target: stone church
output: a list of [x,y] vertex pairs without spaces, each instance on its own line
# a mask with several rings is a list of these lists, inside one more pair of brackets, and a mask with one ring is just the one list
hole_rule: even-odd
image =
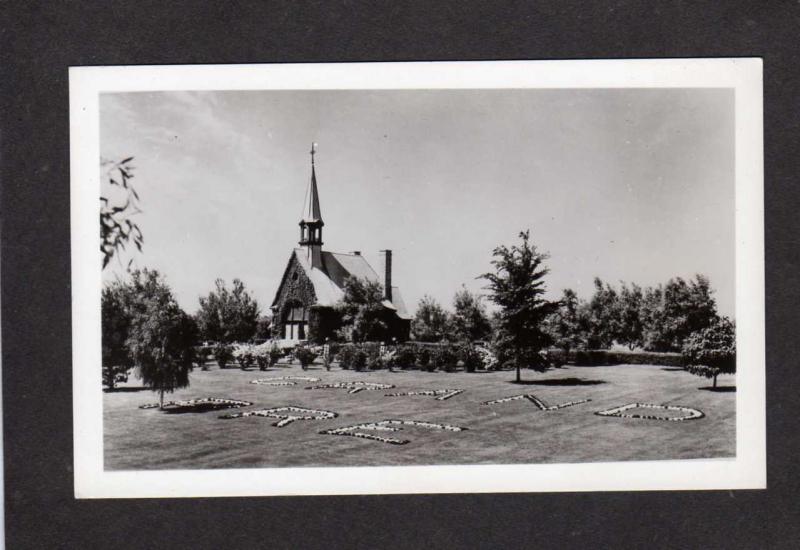
[[323,250],[322,232],[324,225],[321,213],[314,162],[315,149],[312,145],[311,156],[311,176],[301,219],[299,223],[300,233],[299,247],[293,250],[272,304],[274,335],[280,338],[290,340],[308,340],[319,343],[333,337],[340,326],[339,316],[333,307],[342,299],[345,281],[350,276],[380,283],[384,290],[385,319],[388,327],[386,340],[406,341],[409,336],[411,320],[397,286],[392,286],[392,250],[381,250],[380,276],[369,264],[360,252],[340,253]]

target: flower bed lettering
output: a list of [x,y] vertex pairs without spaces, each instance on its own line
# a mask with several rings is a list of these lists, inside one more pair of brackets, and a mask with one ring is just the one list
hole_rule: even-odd
[[221,415],[219,418],[224,419],[244,418],[251,416],[255,416],[280,419],[272,424],[274,427],[283,427],[297,420],[321,420],[337,418],[338,414],[331,411],[317,410],[292,406],[281,407]]
[[[245,407],[253,404],[251,402],[231,399],[209,397],[179,401],[172,401],[164,403],[163,408],[164,412],[204,412],[214,410]],[[139,406],[140,409],[148,409],[159,408],[159,403],[152,403]]]
[[402,430],[402,426],[409,426],[453,432],[467,431],[467,428],[457,426],[420,421],[391,419],[381,421],[325,430],[321,431],[320,434],[327,435],[349,436],[396,445],[405,445],[411,441],[407,439],[400,439],[392,437],[385,437],[365,432],[378,431],[394,432]]
[[436,389],[434,390],[426,390],[386,394],[384,395],[390,397],[407,396],[434,396],[436,400],[443,401],[455,396],[463,392],[463,389]]
[[[596,415],[610,417],[630,418],[678,422],[703,418],[706,415],[701,411],[690,407],[671,405],[662,405],[642,403],[631,403],[622,406],[595,413]],[[645,409],[671,411],[683,413],[683,416],[669,416],[654,414],[645,414],[625,412],[634,409]]]
[[350,394],[354,394],[364,390],[369,391],[391,389],[396,386],[390,384],[374,383],[359,381],[353,381],[351,382],[343,382],[306,387],[305,389],[348,389]]
[[280,377],[263,378],[250,381],[251,384],[271,386],[293,386],[297,384],[294,380],[298,380],[310,382],[317,382],[321,380],[315,377],[293,376],[286,376]]
[[484,405],[500,404],[516,400],[527,399],[536,405],[540,410],[547,411],[552,411],[592,401],[590,399],[586,399],[567,402],[555,405],[549,405],[541,399],[533,394],[524,394],[488,401],[481,403]]

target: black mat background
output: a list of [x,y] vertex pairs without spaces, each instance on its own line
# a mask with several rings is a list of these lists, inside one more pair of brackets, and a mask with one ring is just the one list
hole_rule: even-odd
[[[7,548],[246,548],[519,547],[792,548],[798,541],[798,368],[796,352],[800,252],[796,192],[800,154],[797,34],[800,4],[793,1],[748,2],[707,2],[196,2],[0,2],[0,56],[2,176],[2,334]],[[68,65],[134,64],[689,57],[695,56],[760,56],[764,57],[767,274],[768,491],[714,492],[326,497],[76,501],[73,497],[72,460],[68,85]]]

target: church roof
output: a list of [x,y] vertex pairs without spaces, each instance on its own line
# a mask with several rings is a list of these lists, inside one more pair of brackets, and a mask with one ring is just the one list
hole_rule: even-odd
[[[344,295],[343,288],[347,277],[355,277],[381,283],[380,277],[361,254],[351,254],[322,251],[321,268],[312,267],[304,248],[294,248],[293,254],[313,285],[318,305],[331,307],[341,300]],[[398,316],[403,319],[411,319],[401,295],[398,287],[392,286],[392,301],[384,300],[384,306],[397,312]]]

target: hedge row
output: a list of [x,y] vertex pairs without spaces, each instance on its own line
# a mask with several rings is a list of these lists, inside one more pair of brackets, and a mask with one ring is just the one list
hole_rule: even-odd
[[678,353],[637,352],[599,350],[584,350],[570,351],[568,356],[561,350],[550,350],[549,353],[554,362],[565,364],[570,363],[581,366],[605,366],[625,364],[644,365],[654,365],[684,367],[684,362],[682,355]]

